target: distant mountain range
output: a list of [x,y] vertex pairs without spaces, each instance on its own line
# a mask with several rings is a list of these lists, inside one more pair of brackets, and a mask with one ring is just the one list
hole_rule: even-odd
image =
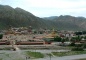
[[58,28],[60,28],[62,30],[68,30],[66,29],[71,30],[86,30],[86,24],[85,26],[86,22],[86,18],[82,17],[76,17],[68,15],[64,15],[64,17],[62,14],[61,16],[57,16],[49,17],[44,17],[45,20],[49,20],[50,18],[50,20],[55,22],[56,23],[57,23]]
[[24,10],[20,8],[13,8],[7,5],[0,5],[0,29],[5,29],[9,28],[10,25],[14,27],[27,27],[32,26],[32,28],[37,29],[43,28],[46,29],[44,28],[48,29],[52,29],[55,28],[53,29],[64,30],[77,30],[75,31],[82,30],[86,30],[86,24],[85,26],[86,22],[86,18],[82,17],[75,17],[67,15],[63,16],[62,15],[60,16],[54,16],[41,18],[36,16],[31,13]]
[[43,17],[43,19],[48,20],[55,20],[59,17],[57,16],[51,16],[49,17]]

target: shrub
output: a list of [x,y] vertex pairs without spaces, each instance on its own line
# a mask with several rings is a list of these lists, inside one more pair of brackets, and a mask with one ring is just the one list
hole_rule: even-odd
[[76,48],[72,48],[72,51],[84,51],[83,48],[79,47],[74,47]]
[[0,39],[2,39],[3,35],[4,34],[0,34]]
[[38,58],[43,58],[44,56],[42,53],[38,52],[36,52],[26,51],[26,54],[31,57]]
[[57,36],[54,38],[55,43],[56,42],[61,42],[62,40],[62,38]]
[[84,44],[84,48],[86,48],[86,44]]
[[82,44],[77,44],[74,46],[78,47],[82,47],[84,45]]
[[69,46],[75,46],[75,43],[72,42]]

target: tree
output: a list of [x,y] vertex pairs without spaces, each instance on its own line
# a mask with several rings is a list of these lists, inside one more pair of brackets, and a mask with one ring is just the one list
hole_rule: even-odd
[[0,34],[0,39],[2,39],[3,35],[4,34]]
[[76,47],[71,49],[73,50],[71,51],[84,51],[84,49],[80,47]]
[[83,34],[86,34],[86,31],[82,31]]
[[79,41],[83,38],[79,35],[76,37],[77,41]]
[[59,42],[63,41],[62,40],[62,38],[57,36],[54,38],[54,41]]
[[72,37],[71,40],[73,42],[79,41],[83,38],[79,35],[75,37]]
[[84,39],[86,39],[86,36],[84,36]]
[[75,32],[76,35],[82,35],[84,33],[82,32]]
[[68,46],[75,46],[75,43],[73,42]]

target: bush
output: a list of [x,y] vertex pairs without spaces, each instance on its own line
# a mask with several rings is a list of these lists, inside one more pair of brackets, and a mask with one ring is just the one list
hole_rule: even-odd
[[82,47],[84,45],[82,44],[77,44],[74,46],[78,47]]
[[0,39],[2,39],[3,35],[4,34],[0,34]]
[[72,48],[72,51],[84,51],[83,48],[79,47],[74,47],[76,48]]
[[86,44],[84,44],[84,48],[86,48]]
[[56,42],[61,42],[62,40],[62,38],[57,36],[54,38],[55,43]]
[[3,60],[1,57],[0,60]]
[[38,52],[36,52],[26,51],[26,54],[31,57],[38,58],[44,58],[44,55],[42,53]]
[[75,43],[72,42],[69,46],[75,46]]

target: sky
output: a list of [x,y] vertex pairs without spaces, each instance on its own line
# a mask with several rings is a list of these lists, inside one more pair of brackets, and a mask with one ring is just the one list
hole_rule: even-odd
[[56,16],[65,15],[69,15],[79,17],[77,16],[82,17],[86,17],[86,0],[0,0],[0,4],[4,5],[8,5],[14,8],[19,7],[35,15],[35,16],[42,17]]

